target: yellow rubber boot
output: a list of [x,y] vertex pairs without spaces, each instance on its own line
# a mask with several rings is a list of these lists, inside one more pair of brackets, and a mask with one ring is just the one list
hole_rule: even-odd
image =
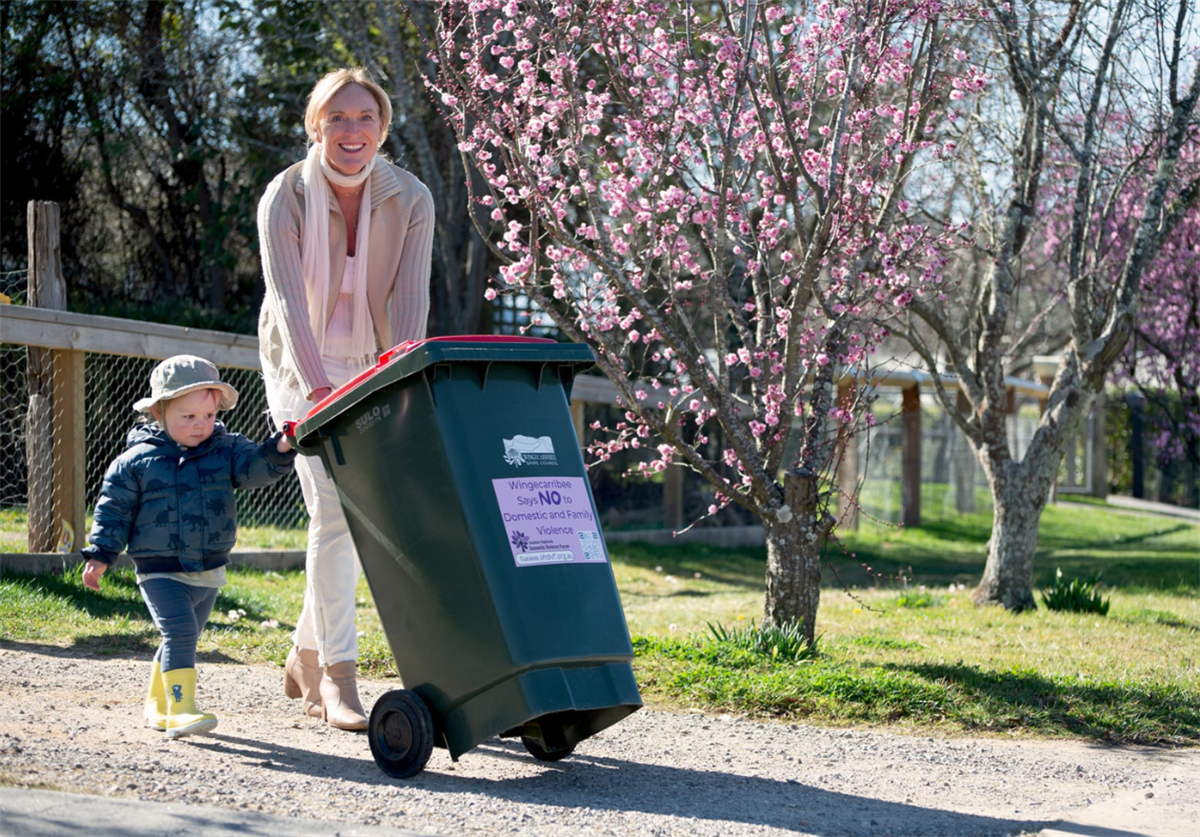
[[143,714],[148,727],[160,730],[166,730],[167,712],[166,695],[164,688],[160,662],[156,660],[152,662],[152,671],[144,706]]
[[162,678],[167,706],[166,730],[168,738],[177,738],[187,735],[212,731],[217,725],[217,719],[214,715],[200,712],[195,704],[196,668],[170,670],[162,674]]

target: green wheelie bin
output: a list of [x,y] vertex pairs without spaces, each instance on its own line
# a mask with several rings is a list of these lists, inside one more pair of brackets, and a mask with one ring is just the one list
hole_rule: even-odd
[[384,354],[376,365],[331,394],[289,429],[301,453],[318,456],[336,487],[403,684],[380,698],[371,711],[368,737],[375,761],[388,775],[404,778],[422,771],[435,745],[447,748],[453,760],[493,735],[519,737],[534,757],[553,761],[570,754],[578,742],[624,718],[642,705],[632,668],[632,647],[569,408],[573,378],[595,363],[588,346],[513,336],[464,336],[404,343]]

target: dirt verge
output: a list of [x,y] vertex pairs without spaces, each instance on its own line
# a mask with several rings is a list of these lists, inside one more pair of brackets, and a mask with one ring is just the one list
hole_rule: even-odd
[[[1035,833],[1061,823],[1085,822],[1091,810],[1111,826],[1127,816],[1132,826],[1122,833],[1166,835],[1200,821],[1200,750],[1111,747],[1065,741],[947,738],[763,723],[723,716],[642,711],[581,744],[571,758],[553,764],[535,761],[518,741],[491,739],[453,763],[444,750],[436,750],[425,772],[408,781],[393,780],[374,765],[365,735],[342,732],[299,714],[298,704],[283,696],[279,668],[200,662],[201,706],[220,717],[215,733],[172,741],[141,723],[147,661],[80,656],[68,649],[0,641],[0,784],[125,798],[195,804],[451,835],[515,834],[578,837],[605,835],[712,835],[998,835]],[[368,707],[396,681],[362,681],[359,688]]]

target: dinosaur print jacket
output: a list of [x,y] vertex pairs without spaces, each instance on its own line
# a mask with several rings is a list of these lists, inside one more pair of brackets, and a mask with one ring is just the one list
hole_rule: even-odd
[[156,423],[134,427],[127,436],[127,449],[111,463],[104,477],[88,545],[82,551],[85,559],[95,559],[111,565],[125,549],[140,573],[206,571],[228,564],[236,538],[237,521],[234,489],[267,486],[293,470],[296,450],[280,454],[276,449],[277,434],[259,446],[241,434],[227,432],[221,422],[216,422],[212,436],[193,449],[179,445]]

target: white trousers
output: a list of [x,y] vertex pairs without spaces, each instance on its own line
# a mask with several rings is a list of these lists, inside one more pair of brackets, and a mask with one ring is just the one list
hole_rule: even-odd
[[[303,608],[292,639],[298,648],[317,650],[321,666],[357,660],[358,648],[355,614],[355,591],[361,567],[335,487],[318,458],[301,455],[295,459],[295,467],[310,520],[306,554],[306,584]],[[264,370],[264,381],[269,410],[277,426],[288,420],[300,420],[313,405],[297,387],[287,386],[268,370]],[[336,388],[374,364],[370,359],[323,357],[325,373]]]

